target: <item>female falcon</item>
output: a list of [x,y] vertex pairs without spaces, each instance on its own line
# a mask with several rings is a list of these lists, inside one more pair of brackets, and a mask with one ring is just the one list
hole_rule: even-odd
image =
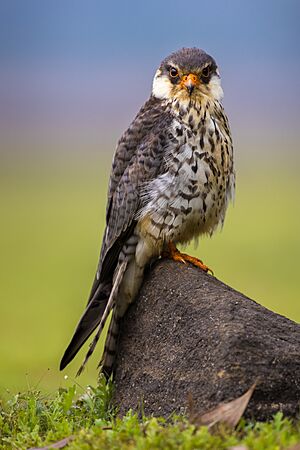
[[108,191],[106,222],[99,263],[87,306],[70,343],[63,356],[60,366],[61,370],[70,362],[94,330],[98,328],[84,361],[78,373],[82,370],[94,349],[111,310],[113,311],[101,364],[101,371],[107,379],[112,374],[120,320],[137,295],[142,283],[145,269],[151,261],[166,253],[175,260],[189,261],[207,271],[208,267],[199,260],[179,252],[175,246],[180,243],[186,243],[204,233],[212,234],[223,223],[227,207],[234,194],[235,179],[232,142],[228,121],[221,103],[223,93],[216,61],[202,50],[195,48],[183,48],[164,59],[155,73],[151,96],[141,109],[128,129],[119,140],[114,156]]

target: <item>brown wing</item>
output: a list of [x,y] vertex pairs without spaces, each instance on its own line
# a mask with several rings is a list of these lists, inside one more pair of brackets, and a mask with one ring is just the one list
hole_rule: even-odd
[[163,160],[164,132],[171,119],[165,112],[159,100],[151,97],[142,108],[129,128],[122,136],[115,151],[109,185],[106,218],[106,227],[103,240],[97,274],[94,281],[88,303],[92,300],[100,283],[112,278],[120,250],[135,226],[135,218],[141,203],[140,193],[141,187],[146,181],[154,178],[163,167]]

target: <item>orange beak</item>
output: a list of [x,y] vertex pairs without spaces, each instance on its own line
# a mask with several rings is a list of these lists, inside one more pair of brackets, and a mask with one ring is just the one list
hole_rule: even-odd
[[199,85],[199,80],[197,76],[191,73],[192,74],[186,75],[184,75],[181,80],[181,86],[186,88],[188,91],[190,95],[191,95],[195,87]]

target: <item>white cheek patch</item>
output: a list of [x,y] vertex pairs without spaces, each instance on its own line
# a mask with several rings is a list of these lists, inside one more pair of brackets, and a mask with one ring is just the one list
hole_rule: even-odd
[[222,100],[224,93],[223,95],[223,90],[221,86],[220,77],[216,75],[213,75],[208,85],[210,96],[214,99],[220,101]]
[[161,71],[157,70],[156,74],[155,74],[153,82],[152,91],[153,96],[159,99],[170,99],[171,93],[172,85],[168,78],[165,76],[161,75]]

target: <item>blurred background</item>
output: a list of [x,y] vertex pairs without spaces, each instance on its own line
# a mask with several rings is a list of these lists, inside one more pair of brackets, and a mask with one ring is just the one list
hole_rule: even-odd
[[[169,53],[183,46],[199,46],[214,56],[220,67],[225,94],[224,105],[230,120],[234,140],[237,176],[236,204],[229,208],[223,231],[212,238],[202,240],[196,250],[192,244],[189,250],[200,257],[213,269],[217,277],[269,308],[296,321],[300,321],[299,276],[300,246],[299,165],[300,73],[299,36],[300,4],[297,0],[242,1],[238,0],[188,1],[115,2],[64,0],[1,0],[0,5],[0,288],[0,396],[32,386],[47,391],[71,382],[83,356],[82,352],[62,375],[56,368],[86,303],[96,267],[103,233],[106,192],[112,156],[117,139],[130,122],[150,93],[152,77],[161,60]],[[101,346],[79,382],[96,384],[96,366],[101,354]]]

